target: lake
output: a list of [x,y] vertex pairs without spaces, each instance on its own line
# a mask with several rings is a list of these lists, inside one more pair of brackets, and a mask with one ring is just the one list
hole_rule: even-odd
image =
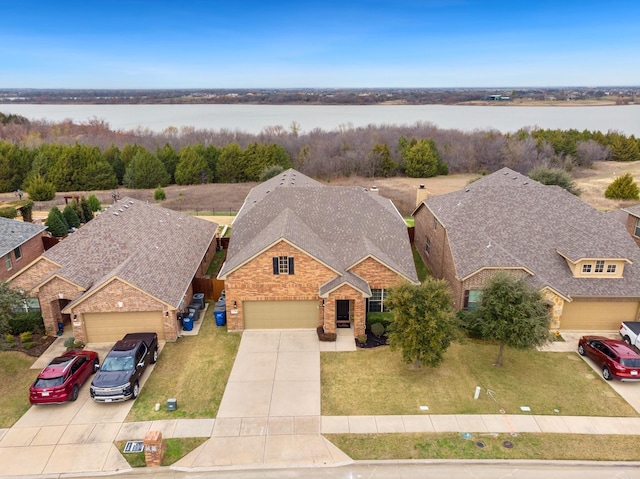
[[575,129],[607,132],[613,130],[629,135],[640,136],[640,105],[618,106],[573,106],[551,107],[505,106],[419,105],[379,105],[367,106],[345,105],[335,106],[303,105],[65,105],[0,104],[0,111],[4,113],[15,113],[31,119],[45,119],[55,122],[70,119],[77,123],[83,123],[93,118],[104,120],[115,130],[149,129],[154,132],[160,132],[170,126],[202,129],[242,131],[255,134],[269,126],[281,126],[288,129],[292,122],[297,123],[303,133],[317,128],[328,131],[346,127],[358,127],[370,125],[409,125],[418,122],[429,122],[441,128],[468,131],[493,129],[504,133],[513,132],[523,127],[536,127],[554,129]]

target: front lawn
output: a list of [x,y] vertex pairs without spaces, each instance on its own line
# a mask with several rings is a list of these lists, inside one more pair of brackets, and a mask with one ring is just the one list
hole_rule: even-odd
[[[322,415],[498,414],[503,410],[508,414],[611,416],[637,416],[636,411],[618,395],[574,352],[557,353],[506,349],[503,368],[493,367],[499,347],[482,341],[466,340],[463,344],[455,343],[447,351],[444,362],[437,368],[424,367],[419,371],[402,362],[400,352],[391,352],[388,347],[359,350],[355,352],[321,352],[322,402]],[[476,386],[482,387],[479,400],[473,398]],[[532,412],[522,412],[521,406],[528,406]]]
[[[183,418],[212,418],[216,416],[223,393],[235,359],[241,336],[227,333],[226,327],[217,327],[211,313],[213,307],[210,303],[207,313],[198,335],[181,337],[176,342],[165,344],[153,372],[142,389],[126,420],[130,422],[137,421]],[[174,411],[166,411],[166,402],[168,398],[176,398],[178,408]],[[160,410],[155,412],[155,406],[158,402],[161,406]]]
[[30,367],[36,359],[19,352],[9,351],[0,352],[0,428],[9,428],[30,408],[29,397],[29,388],[39,373],[39,370],[29,370]]

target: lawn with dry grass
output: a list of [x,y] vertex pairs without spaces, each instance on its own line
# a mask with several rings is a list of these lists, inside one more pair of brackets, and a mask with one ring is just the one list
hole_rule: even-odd
[[[354,460],[429,459],[502,459],[561,460],[612,461],[640,461],[640,436],[615,435],[543,434],[524,433],[515,435],[507,434],[492,435],[486,434],[475,434],[467,439],[456,433],[442,433],[438,434],[372,434],[326,435],[328,439]],[[505,447],[504,441],[510,441],[512,447]],[[483,447],[478,447],[477,442],[482,442]]]
[[[167,343],[163,349],[153,372],[143,387],[126,420],[130,422],[137,421],[183,418],[212,418],[216,416],[221,399],[236,356],[241,336],[227,333],[226,327],[217,327],[211,315],[212,305],[209,305],[207,317],[202,319],[203,323],[197,336],[183,336],[173,343]],[[167,398],[176,398],[178,406],[177,411],[166,411],[166,402]],[[156,403],[162,404],[160,410],[155,412]]]
[[9,428],[30,408],[29,397],[29,388],[39,373],[39,371],[29,369],[35,359],[20,352],[8,351],[2,351],[0,357],[0,428]]
[[[532,414],[554,414],[586,416],[637,416],[636,411],[616,393],[574,352],[557,353],[506,349],[503,368],[493,367],[498,351],[497,345],[475,340],[467,340],[463,343],[453,343],[446,353],[445,360],[439,367],[416,370],[401,361],[401,352],[391,352],[388,347],[360,350],[353,352],[333,352],[321,353],[322,415],[401,415],[424,414],[419,406],[427,406],[430,414],[499,414],[502,410],[508,414],[522,414],[521,406],[529,406]],[[473,399],[476,386],[480,386],[483,390],[478,400]]]

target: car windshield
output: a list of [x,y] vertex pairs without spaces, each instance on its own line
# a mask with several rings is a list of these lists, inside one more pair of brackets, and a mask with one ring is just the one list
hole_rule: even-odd
[[631,368],[640,368],[640,359],[636,358],[621,358],[620,360],[620,364],[626,367]]
[[62,385],[64,382],[64,377],[60,376],[61,377],[47,378],[38,378],[34,384],[34,387],[39,389],[50,388],[56,387]]
[[134,369],[134,360],[132,356],[108,356],[104,361],[101,367],[101,371],[111,372],[116,371],[129,371]]

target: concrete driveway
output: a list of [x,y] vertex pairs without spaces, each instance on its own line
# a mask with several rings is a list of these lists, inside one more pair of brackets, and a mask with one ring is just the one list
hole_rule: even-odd
[[[30,475],[92,472],[130,470],[128,464],[113,444],[123,423],[133,404],[133,401],[107,404],[97,404],[89,398],[89,379],[82,387],[77,401],[60,404],[33,406],[0,438],[0,462],[3,466],[2,474],[13,475]],[[64,352],[63,338],[59,338],[33,365],[31,369],[41,369],[54,357]],[[87,345],[86,349],[98,352],[101,362],[114,343],[96,343]],[[153,364],[145,373],[141,381],[142,387],[153,370]]]
[[239,349],[215,422],[211,439],[175,464],[174,469],[209,468],[234,466],[263,468],[320,465],[324,466],[351,463],[351,459],[320,435],[321,427],[320,390],[320,344],[315,330],[292,330],[288,331],[244,331]]

